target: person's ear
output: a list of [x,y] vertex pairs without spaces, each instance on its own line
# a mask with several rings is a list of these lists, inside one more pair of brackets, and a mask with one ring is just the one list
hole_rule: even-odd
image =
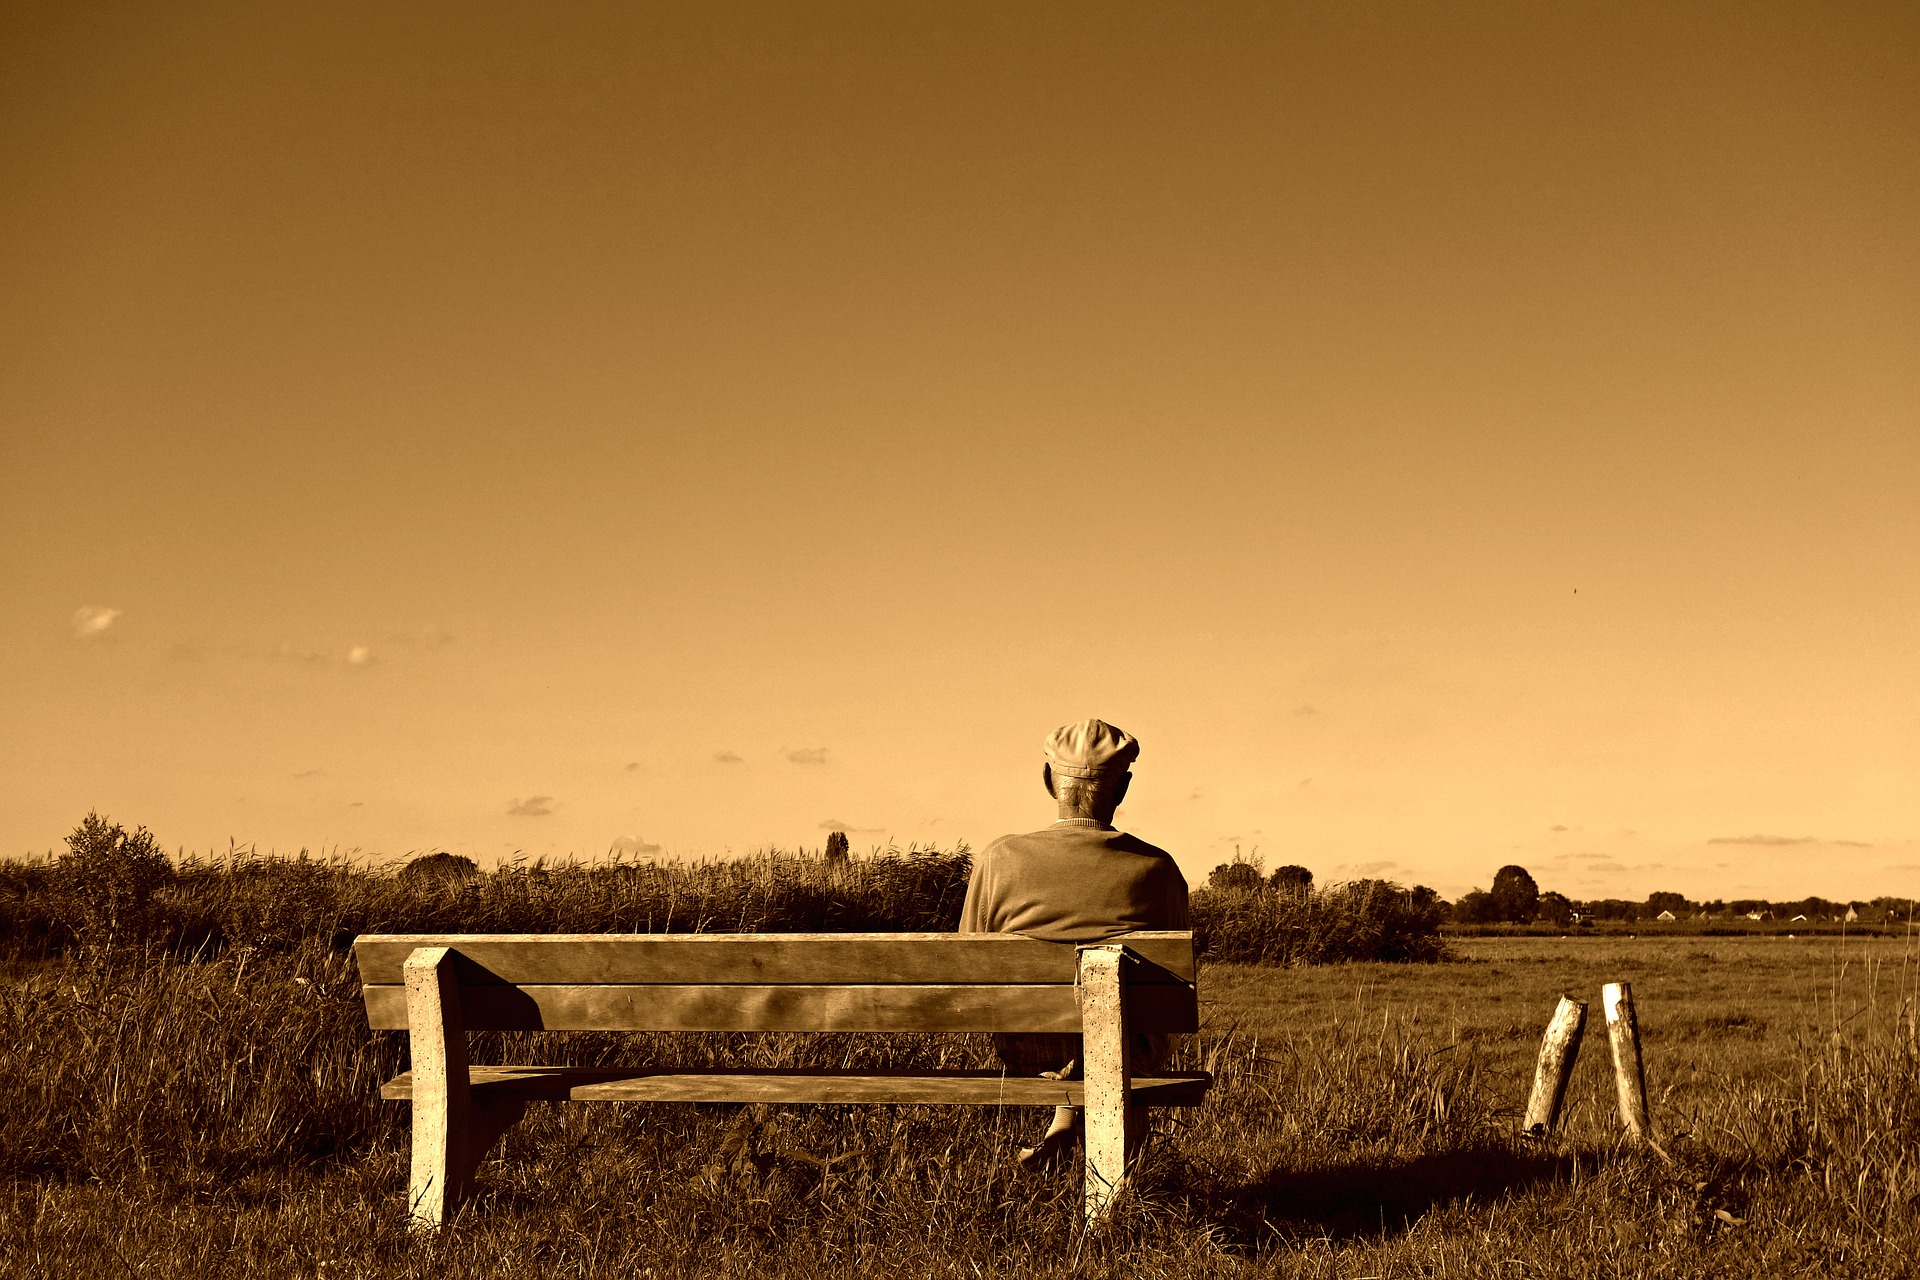
[[1042,772],[1043,780],[1043,786],[1051,798],[1058,799],[1050,763],[1043,762]]
[[1131,775],[1129,771],[1121,775],[1113,795],[1112,805],[1116,811],[1124,800],[1131,782]]

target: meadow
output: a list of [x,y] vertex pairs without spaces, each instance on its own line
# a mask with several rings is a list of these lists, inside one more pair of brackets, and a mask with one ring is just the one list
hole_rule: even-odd
[[[1905,940],[1877,938],[1454,939],[1439,959],[1202,966],[1205,1029],[1181,1047],[1181,1062],[1218,1075],[1206,1107],[1162,1114],[1133,1195],[1107,1231],[1082,1234],[1076,1177],[1020,1174],[1011,1154],[1042,1122],[1033,1112],[913,1108],[534,1107],[483,1170],[481,1193],[454,1228],[421,1238],[403,1229],[407,1107],[377,1101],[378,1083],[404,1065],[402,1036],[367,1031],[346,940],[363,928],[448,927],[485,907],[497,923],[602,910],[605,927],[762,927],[769,913],[805,928],[919,908],[932,928],[956,902],[957,850],[824,862],[787,856],[717,868],[511,868],[496,877],[411,877],[319,863],[201,865],[118,901],[111,943],[60,923],[80,907],[49,902],[73,888],[17,871],[3,884],[11,949],[0,990],[0,1067],[12,1088],[0,1124],[0,1275],[587,1276],[759,1275],[1496,1276],[1911,1275],[1920,1252],[1920,1050],[1913,1019],[1920,969]],[[985,1063],[989,1047],[978,1036],[568,1036],[475,1036],[475,1060]],[[1662,1153],[1623,1143],[1614,1115],[1597,987],[1612,979],[1635,984]],[[1541,1029],[1562,990],[1594,1005],[1562,1132],[1545,1142],[1514,1136]],[[1368,896],[1316,905],[1324,923]]]

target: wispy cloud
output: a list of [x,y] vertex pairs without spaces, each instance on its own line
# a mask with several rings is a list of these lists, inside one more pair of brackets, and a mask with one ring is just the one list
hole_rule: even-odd
[[795,764],[808,765],[825,765],[827,757],[827,748],[804,748],[787,751],[785,755],[787,760]]
[[269,656],[276,660],[292,661],[310,665],[322,665],[330,660],[325,652],[297,648],[290,642],[284,642]]
[[715,752],[713,758],[714,762],[724,764],[736,764],[744,762],[744,758],[732,750],[723,749]]
[[513,816],[543,817],[548,816],[553,812],[554,798],[547,795],[534,795],[523,801],[516,798],[507,810],[507,814]]
[[71,618],[72,635],[78,639],[88,639],[100,636],[109,630],[117,619],[123,615],[123,611],[115,608],[96,606],[88,606],[78,609]]
[[324,775],[324,770],[318,769],[313,769],[295,773],[291,776],[296,779],[302,779],[316,777]]
[[649,842],[637,837],[622,836],[614,839],[610,845],[610,852],[617,854],[653,854],[661,851],[661,845]]
[[1556,833],[1560,833],[1569,830],[1567,826],[1559,824],[1555,824],[1550,826],[1549,830]]
[[1882,870],[1888,872],[1903,873],[1920,872],[1920,863],[1902,863],[1883,866]]
[[822,821],[819,825],[820,830],[835,831],[851,834],[858,833],[880,833],[886,829],[882,827],[866,827],[851,825],[836,819],[828,819]]
[[1840,839],[1824,839],[1812,836],[1790,837],[1776,835],[1756,834],[1751,836],[1717,837],[1708,839],[1705,843],[1762,846],[1787,846],[1817,844],[1862,848],[1871,847],[1869,842]]
[[640,762],[635,761],[627,763],[624,767],[625,772],[634,772],[640,769]]
[[1310,704],[1300,704],[1293,710],[1292,714],[1296,716],[1310,716],[1318,714],[1317,708]]

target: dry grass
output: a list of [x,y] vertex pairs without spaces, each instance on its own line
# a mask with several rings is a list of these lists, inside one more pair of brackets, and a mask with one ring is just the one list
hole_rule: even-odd
[[[0,1069],[11,1088],[0,1122],[0,1275],[504,1276],[763,1275],[1489,1276],[1908,1275],[1920,1250],[1920,1063],[1914,1036],[1915,967],[1896,944],[1847,940],[1471,940],[1457,963],[1205,968],[1208,1028],[1182,1051],[1220,1079],[1205,1108],[1164,1114],[1137,1193],[1108,1234],[1082,1237],[1074,1179],[1018,1176],[1009,1155],[1040,1123],[1030,1112],[911,1108],[536,1107],[483,1171],[483,1190],[454,1228],[423,1239],[402,1230],[406,1107],[376,1101],[377,1083],[401,1066],[401,1036],[366,1030],[350,964],[333,945],[348,916],[322,870],[234,889],[227,920],[259,919],[254,943],[183,956],[175,942],[59,950],[14,960],[0,985]],[[1623,977],[1636,984],[1657,1118],[1675,1162],[1620,1146],[1606,1090],[1604,1033],[1591,1026],[1564,1136],[1542,1148],[1509,1137],[1554,996]],[[546,1036],[546,1059],[983,1062],[978,1036]],[[475,1037],[480,1061],[532,1057],[513,1037]],[[559,891],[530,877],[494,900],[519,903]],[[408,910],[437,913],[466,890],[453,887]]]

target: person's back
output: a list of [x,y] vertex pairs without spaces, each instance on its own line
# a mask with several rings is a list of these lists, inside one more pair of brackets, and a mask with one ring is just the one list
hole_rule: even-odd
[[[1103,941],[1140,930],[1188,928],[1188,886],[1171,856],[1163,850],[1113,828],[1112,820],[1132,781],[1128,768],[1139,749],[1133,737],[1097,719],[1058,729],[1047,739],[1043,783],[1058,805],[1059,820],[1044,830],[999,838],[976,858],[961,916],[961,932],[1012,932],[1047,941],[1086,943]],[[995,1049],[1009,1073],[1066,1079],[1079,1075],[1080,1037],[1075,1034],[1001,1034],[994,1036]],[[1046,1164],[1069,1148],[1079,1125],[1076,1110],[1062,1106],[1038,1146],[1020,1152],[1022,1165]],[[1133,1049],[1137,1069],[1153,1070],[1168,1048],[1164,1037],[1139,1036]]]
[[1030,834],[1002,836],[977,857],[959,928],[964,932],[1013,932],[1048,941],[1097,942],[1129,931],[1188,928],[1187,886],[1172,857],[1163,850],[1090,817],[1072,817]]

